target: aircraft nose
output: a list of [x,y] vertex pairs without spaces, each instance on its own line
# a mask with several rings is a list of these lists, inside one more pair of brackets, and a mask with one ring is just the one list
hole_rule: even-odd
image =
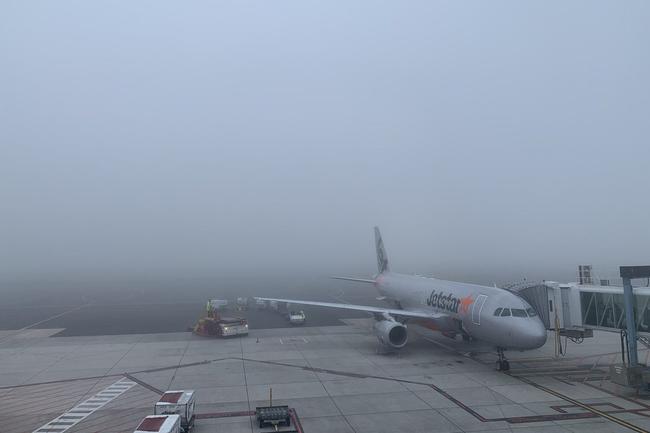
[[536,324],[530,330],[529,341],[532,348],[538,348],[542,346],[546,343],[547,337],[547,331],[542,323],[538,320]]

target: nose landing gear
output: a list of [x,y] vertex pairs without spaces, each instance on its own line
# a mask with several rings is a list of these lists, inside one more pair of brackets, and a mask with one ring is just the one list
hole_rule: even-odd
[[504,350],[501,348],[497,348],[498,360],[496,361],[496,365],[497,371],[508,371],[510,368],[509,363],[504,354]]

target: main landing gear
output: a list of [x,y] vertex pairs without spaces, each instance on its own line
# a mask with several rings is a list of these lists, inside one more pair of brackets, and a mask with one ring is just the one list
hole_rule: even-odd
[[510,369],[508,360],[505,358],[504,351],[502,348],[497,348],[498,359],[496,362],[497,371],[507,371]]

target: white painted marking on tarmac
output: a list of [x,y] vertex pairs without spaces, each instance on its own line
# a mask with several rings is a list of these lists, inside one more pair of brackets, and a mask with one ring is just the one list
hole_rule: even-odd
[[280,338],[281,345],[282,344],[300,344],[309,343],[309,340],[305,337],[298,337],[295,336],[291,337],[284,337]]
[[32,433],[62,433],[74,426],[105,405],[136,385],[132,380],[121,379],[93,396],[89,398],[53,420],[33,431]]
[[20,329],[16,330],[0,339],[0,344],[20,334],[25,331],[47,322],[83,308],[90,304],[84,304],[61,313],[45,319],[24,327]]

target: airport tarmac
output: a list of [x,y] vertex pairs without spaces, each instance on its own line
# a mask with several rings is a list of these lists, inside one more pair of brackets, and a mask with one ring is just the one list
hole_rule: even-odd
[[511,431],[522,432],[602,432],[645,431],[650,429],[650,403],[608,382],[607,366],[617,358],[618,335],[602,333],[578,346],[569,342],[567,356],[555,359],[551,340],[540,350],[509,354],[512,369],[508,375],[494,370],[495,354],[487,352],[470,353],[462,342],[410,328],[410,343],[399,353],[383,353],[370,330],[370,319],[345,319],[343,325],[251,330],[249,337],[230,339],[204,339],[185,332],[50,338],[61,329],[30,329],[0,332],[0,429],[3,433],[132,432],[142,418],[150,413],[161,392],[170,389],[196,389],[197,398],[196,432],[260,432],[248,412],[268,403],[269,388],[273,389],[273,404],[287,404],[295,409],[299,430],[307,433],[342,432],[358,433]]
[[[270,279],[267,285],[256,282],[251,288],[239,286],[237,281],[228,281],[225,287],[210,288],[190,286],[186,289],[162,287],[152,284],[143,289],[100,289],[86,290],[57,288],[55,295],[45,290],[35,293],[33,288],[24,289],[24,293],[17,289],[10,293],[0,307],[0,331],[9,331],[26,327],[51,329],[60,328],[57,337],[183,332],[195,324],[198,318],[205,314],[205,300],[216,297],[233,300],[240,296],[278,296],[341,302],[340,295],[347,289],[346,301],[370,305],[382,305],[375,300],[376,292],[372,286],[343,282],[334,282],[327,278],[303,278],[294,287],[282,280]],[[307,326],[327,326],[342,325],[341,319],[368,317],[364,312],[325,309],[303,306],[308,317]],[[269,311],[224,313],[247,317],[251,329],[264,329],[286,327],[288,322],[282,317]]]

